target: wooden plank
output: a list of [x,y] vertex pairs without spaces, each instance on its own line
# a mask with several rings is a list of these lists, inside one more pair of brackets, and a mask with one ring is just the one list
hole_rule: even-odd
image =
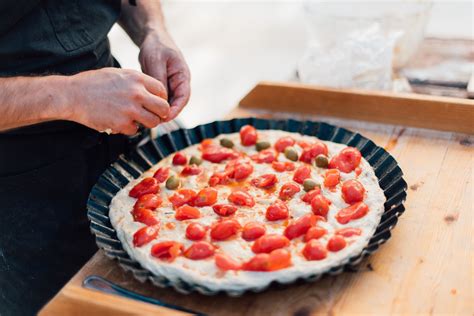
[[462,99],[414,94],[397,94],[385,92],[381,92],[354,90],[340,90],[293,83],[261,82],[242,99],[239,105],[244,108],[256,108],[277,111],[296,111],[313,114],[360,120],[419,127],[447,131],[451,131],[474,134],[474,101]]

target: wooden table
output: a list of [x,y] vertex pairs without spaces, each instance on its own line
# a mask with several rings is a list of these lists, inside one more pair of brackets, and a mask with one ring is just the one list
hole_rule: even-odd
[[[142,284],[99,251],[43,309],[39,315],[109,315],[154,314],[167,315],[182,314],[175,311],[81,288],[81,282],[87,276],[93,274],[102,276],[126,288],[167,302],[212,315],[252,315],[385,314],[429,314],[472,315],[474,309],[473,286],[474,282],[473,249],[473,152],[474,136],[469,121],[474,113],[474,101],[459,101],[462,109],[466,105],[473,106],[453,129],[468,131],[471,135],[454,132],[447,132],[321,116],[317,115],[275,112],[255,110],[259,107],[271,108],[271,104],[282,104],[274,108],[284,109],[284,105],[303,104],[303,111],[311,111],[311,104],[316,98],[308,98],[308,88],[295,86],[275,88],[276,93],[263,98],[262,94],[268,92],[268,85],[262,84],[249,94],[230,116],[291,117],[297,119],[309,119],[324,120],[359,132],[387,149],[399,162],[409,186],[406,210],[392,234],[392,238],[373,255],[362,262],[358,273],[345,273],[334,277],[328,276],[314,283],[289,286],[283,289],[273,289],[257,294],[247,294],[239,298],[232,298],[222,295],[209,297],[198,294],[182,295],[171,289],[156,288],[148,282]],[[351,117],[357,117],[362,93],[332,94],[327,91],[312,92],[321,95],[317,102],[352,105],[346,109]],[[440,122],[432,112],[420,116],[421,126],[428,126],[434,122]],[[448,109],[453,99],[443,99],[441,111]],[[447,112],[446,121],[456,119]],[[377,121],[385,121],[382,115]],[[432,101],[422,99],[421,103]],[[399,121],[405,122],[402,116]]]

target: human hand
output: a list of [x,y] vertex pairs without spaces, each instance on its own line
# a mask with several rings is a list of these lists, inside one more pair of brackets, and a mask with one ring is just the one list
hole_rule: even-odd
[[143,72],[160,81],[166,88],[169,94],[170,113],[166,121],[174,119],[181,111],[188,102],[190,95],[190,71],[180,51],[169,36],[165,33],[152,32],[146,35],[140,47],[139,59]]
[[104,68],[102,69],[83,72],[66,79],[67,108],[69,112],[66,118],[87,126],[98,131],[112,130],[113,133],[120,133],[133,136],[138,130],[137,122],[149,128],[155,127],[161,122],[167,120],[170,116],[170,108],[167,99],[166,89],[161,82],[145,74],[132,70],[113,68]]

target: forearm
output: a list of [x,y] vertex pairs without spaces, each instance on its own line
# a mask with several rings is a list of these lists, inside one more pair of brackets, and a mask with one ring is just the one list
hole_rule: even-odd
[[46,76],[42,77],[22,77],[0,78],[0,131],[3,131],[28,125],[54,120],[68,119],[69,113],[65,108],[64,95],[61,88],[66,77],[60,76]]

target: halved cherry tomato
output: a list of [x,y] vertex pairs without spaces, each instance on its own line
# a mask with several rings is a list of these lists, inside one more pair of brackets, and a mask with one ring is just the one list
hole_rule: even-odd
[[255,202],[253,197],[248,193],[244,191],[235,191],[231,193],[228,197],[228,200],[232,203],[238,206],[246,206],[251,207],[255,205]]
[[325,217],[326,217],[329,210],[330,201],[320,194],[315,196],[311,202],[311,206],[312,210],[315,215],[319,215]]
[[242,233],[242,238],[247,241],[252,241],[262,236],[266,233],[266,229],[264,225],[262,223],[256,222],[249,222],[244,225]]
[[146,226],[141,228],[134,233],[133,238],[133,245],[136,247],[140,247],[148,243],[157,237],[159,229],[158,225],[154,226]]
[[324,177],[324,185],[329,188],[333,188],[339,183],[340,179],[340,174],[339,170],[335,169],[329,169],[331,170],[327,170]]
[[307,260],[321,260],[327,257],[327,251],[325,247],[318,241],[313,239],[306,243],[305,247],[303,249],[303,254]]
[[240,270],[241,268],[241,264],[235,260],[228,256],[223,254],[219,253],[215,255],[215,262],[216,266],[222,270],[226,271],[231,270]]
[[295,144],[295,140],[291,137],[290,136],[286,136],[280,138],[276,141],[274,146],[277,151],[280,152],[284,152],[284,151],[288,146],[292,146]]
[[133,209],[132,214],[134,221],[142,223],[148,226],[153,226],[159,224],[159,220],[155,217],[153,211],[149,209],[140,207]]
[[149,177],[144,179],[133,187],[130,191],[129,194],[130,197],[138,198],[143,195],[152,193],[155,194],[159,192],[159,186],[158,181],[154,178]]
[[293,196],[301,190],[300,186],[292,182],[288,182],[288,183],[283,184],[280,190],[279,194],[279,198],[282,200],[288,200],[292,198],[293,198]]
[[233,219],[225,219],[223,220],[218,222],[212,226],[210,234],[212,239],[221,241],[224,240],[228,239],[236,235],[239,230],[240,230],[241,226],[237,220]]
[[317,220],[314,214],[307,214],[294,221],[287,226],[284,231],[284,235],[290,240],[296,238],[305,234],[311,227],[315,225]]
[[278,249],[273,251],[269,254],[265,253],[261,253],[256,255],[248,261],[243,264],[242,267],[243,270],[252,271],[274,271],[278,270],[283,269],[291,265],[291,254],[288,250],[284,249]]
[[361,202],[358,202],[346,208],[339,210],[335,217],[337,221],[341,224],[346,224],[350,221],[356,219],[358,219],[364,216],[368,213],[368,207],[365,203]]
[[207,148],[213,146],[217,146],[214,143],[213,139],[207,138],[208,139],[203,139],[200,144],[199,147],[199,148],[201,151]]
[[214,204],[212,208],[215,213],[221,216],[229,216],[235,213],[236,212],[238,208],[236,206],[229,204]]
[[191,223],[187,226],[186,231],[186,238],[192,240],[200,240],[204,238],[206,234],[206,227],[201,224],[197,223]]
[[267,234],[257,238],[251,248],[254,253],[269,253],[276,249],[287,247],[290,243],[289,239],[283,235],[275,234]]
[[304,240],[306,242],[312,239],[318,239],[325,235],[327,232],[328,231],[324,228],[319,226],[315,226],[313,227],[312,227],[307,231],[305,235]]
[[209,178],[209,182],[208,182],[211,187],[213,187],[219,184],[227,184],[230,182],[230,178],[228,174],[225,172],[217,172],[219,173],[215,173]]
[[200,241],[193,243],[189,248],[184,251],[184,256],[189,259],[194,260],[199,260],[207,258],[213,255],[215,251],[215,247],[211,244],[205,241]]
[[197,193],[194,191],[190,189],[180,189],[175,193],[168,198],[175,208],[179,207],[187,203],[190,203],[196,197]]
[[344,237],[349,237],[361,235],[362,231],[361,229],[357,228],[341,228],[343,229],[339,229],[336,231],[336,235],[340,235]]
[[361,183],[359,181],[355,180],[348,180],[344,182],[343,182],[341,190],[344,201],[349,204],[354,204],[354,203],[362,201],[364,199],[365,189]]
[[305,166],[299,166],[301,167],[297,168],[294,174],[293,180],[298,183],[301,184],[303,184],[304,180],[308,178],[310,178],[311,170],[309,166],[303,165]]
[[172,261],[181,254],[184,248],[184,247],[181,243],[173,241],[164,241],[153,245],[151,249],[151,255],[159,259],[171,262]]
[[298,146],[302,148],[303,149],[304,149],[311,146],[313,143],[306,141],[302,140],[297,142]]
[[251,182],[252,185],[258,188],[267,189],[272,187],[276,184],[278,180],[275,174],[264,174],[256,178],[252,179]]
[[295,170],[295,166],[293,162],[287,162],[273,161],[272,164],[272,168],[276,171],[278,172],[291,171]]
[[250,158],[254,161],[258,163],[273,163],[276,159],[276,155],[273,149],[265,149],[256,154],[252,155]]
[[204,149],[202,155],[202,159],[215,163],[219,163],[225,160],[232,159],[234,159],[238,157],[238,153],[230,149],[224,147],[210,146],[208,148]]
[[271,221],[275,221],[284,219],[288,218],[289,214],[289,211],[287,206],[284,202],[280,200],[277,200],[267,208],[266,212],[266,216],[267,220]]
[[216,203],[218,194],[217,190],[213,188],[205,188],[201,190],[200,190],[194,198],[191,203],[195,206],[199,207],[210,206]]
[[311,164],[313,159],[317,158],[315,157],[321,154],[327,156],[328,154],[328,150],[327,145],[321,142],[317,142],[313,144],[312,144],[307,147],[303,149],[303,151],[300,157],[300,161]]
[[188,205],[184,205],[177,208],[175,215],[175,219],[180,220],[195,219],[200,217],[200,213],[199,209],[196,208]]
[[232,176],[235,180],[239,181],[244,179],[248,177],[252,173],[254,169],[252,165],[249,163],[242,163],[237,165],[236,165]]
[[177,152],[173,157],[172,161],[173,165],[185,165],[187,162],[187,158],[185,154],[180,152]]
[[356,175],[357,176],[358,176],[362,173],[362,169],[360,167],[356,167],[354,170],[354,171]]
[[188,165],[183,168],[181,172],[182,175],[186,176],[193,175],[197,175],[201,173],[202,172],[202,168],[198,166],[193,164],[194,165]]
[[356,169],[359,165],[361,160],[361,154],[357,148],[351,147],[346,147],[338,154],[331,159],[328,166],[330,168],[335,168],[345,173],[349,173]]
[[242,126],[240,130],[240,134],[241,142],[243,146],[248,146],[255,145],[257,140],[258,134],[257,136],[257,131],[253,126],[249,125],[244,125],[246,126]]
[[163,201],[161,197],[155,194],[146,194],[139,197],[134,206],[134,208],[146,208],[152,210],[154,210],[161,205]]
[[305,203],[310,204],[312,200],[313,200],[315,196],[319,195],[321,192],[320,188],[319,187],[315,187],[314,189],[308,192],[304,195],[303,195],[301,199],[305,202]]
[[162,183],[166,181],[169,176],[170,167],[161,167],[154,173],[153,178],[154,178],[160,183]]
[[333,235],[329,240],[327,244],[327,249],[332,252],[336,252],[341,250],[346,247],[346,243],[347,244],[345,240],[342,236],[338,235]]

